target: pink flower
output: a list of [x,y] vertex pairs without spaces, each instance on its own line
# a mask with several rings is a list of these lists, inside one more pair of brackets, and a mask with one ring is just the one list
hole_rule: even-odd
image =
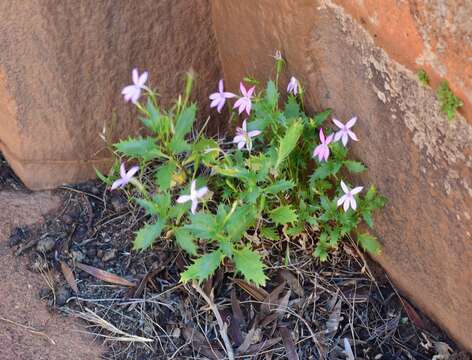
[[201,199],[208,191],[208,187],[203,187],[197,190],[196,187],[196,180],[192,180],[191,186],[190,195],[182,195],[178,197],[177,202],[178,203],[184,203],[190,201],[192,202],[191,209],[192,214],[195,214],[198,204],[199,199]]
[[349,136],[353,141],[358,141],[358,139],[354,132],[351,131],[351,129],[355,124],[357,120],[357,117],[353,117],[345,124],[344,124],[338,120],[333,118],[334,123],[340,130],[337,131],[335,135],[334,141],[338,141],[341,139],[344,146],[346,146],[348,141]]
[[221,111],[226,101],[226,99],[235,97],[236,95],[230,92],[224,92],[224,87],[223,80],[219,81],[218,91],[210,95],[209,98],[212,101],[210,105],[210,108],[216,107],[218,112],[222,112]]
[[337,202],[337,206],[339,206],[343,205],[344,211],[347,212],[350,206],[353,210],[356,210],[357,206],[356,201],[354,197],[354,195],[362,191],[363,187],[361,186],[353,188],[355,189],[350,190],[345,183],[341,180],[341,185],[343,192],[344,190],[344,195],[340,198],[339,198]]
[[319,161],[327,161],[328,157],[329,157],[330,151],[328,145],[332,142],[333,138],[333,134],[329,135],[326,139],[321,128],[320,130],[319,136],[320,138],[321,144],[316,147],[313,153],[313,157],[319,156],[318,157]]
[[234,108],[239,108],[239,114],[241,114],[244,110],[249,116],[251,109],[252,104],[251,101],[252,95],[255,89],[255,85],[247,91],[243,84],[241,81],[240,85],[240,89],[241,93],[243,96],[238,99],[235,103],[233,107]]
[[290,93],[291,93],[296,96],[298,92],[299,84],[298,80],[294,77],[292,76],[287,87],[287,92]]
[[123,95],[126,102],[130,101],[134,104],[136,104],[141,94],[141,89],[143,89],[146,87],[144,85],[148,77],[148,72],[141,73],[140,77],[136,68],[132,70],[132,75],[133,85],[126,86],[122,91],[122,95]]
[[261,131],[257,130],[255,130],[247,132],[247,125],[246,120],[244,120],[241,128],[238,127],[236,130],[236,135],[233,140],[233,143],[237,143],[238,149],[242,149],[245,145],[249,152],[252,148],[252,142],[251,138],[257,136],[261,134]]
[[139,167],[137,166],[132,167],[127,173],[125,167],[124,163],[121,163],[120,170],[120,174],[121,178],[117,180],[112,184],[111,189],[112,190],[114,190],[119,187],[122,188],[128,183],[130,182],[135,174],[139,169]]

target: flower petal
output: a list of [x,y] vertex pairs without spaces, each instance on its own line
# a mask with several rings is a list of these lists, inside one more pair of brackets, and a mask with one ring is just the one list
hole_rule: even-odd
[[356,201],[354,197],[351,197],[350,201],[350,205],[353,210],[356,210],[357,206],[357,205]]
[[331,143],[333,139],[334,134],[330,134],[326,139],[325,144],[327,145]]
[[334,118],[332,120],[335,125],[340,129],[343,129],[344,128],[344,124],[338,120]]
[[244,140],[244,135],[236,135],[233,140],[233,143],[238,143]]
[[338,207],[344,203],[346,199],[346,195],[341,196],[338,200],[337,203],[337,205]]
[[125,178],[126,177],[126,173],[125,164],[123,163],[121,163],[120,168],[120,174],[121,178]]
[[111,190],[114,190],[119,187],[123,187],[127,182],[122,179],[117,179],[119,180],[114,181],[111,187]]
[[245,145],[246,143],[244,140],[240,142],[239,142],[237,147],[239,147],[237,148],[241,150]]
[[251,98],[251,97],[255,90],[255,86],[251,87],[247,92],[247,95],[245,95],[249,98]]
[[349,192],[349,188],[347,186],[342,179],[340,183],[341,185],[341,187],[344,192],[344,193],[348,193]]
[[127,179],[131,179],[131,177],[135,175],[139,170],[139,166],[133,166],[126,174]]
[[221,112],[221,111],[225,103],[224,97],[219,103],[217,107],[217,110],[220,114]]
[[245,119],[242,124],[242,129],[245,134],[247,131],[247,119]]
[[246,96],[247,92],[245,87],[244,86],[243,82],[240,82],[240,91],[243,96]]
[[334,139],[335,142],[340,140],[343,135],[343,131],[341,129],[339,132],[338,130],[335,134]]
[[348,141],[348,135],[345,131],[342,136],[342,142],[344,146],[346,146]]
[[194,213],[195,215],[196,211],[198,205],[198,201],[196,200],[192,200],[191,211],[193,215]]
[[138,85],[138,86],[143,87],[146,82],[148,78],[148,72],[144,71],[146,72],[143,72],[139,78]]
[[345,202],[344,200],[343,208],[345,212],[347,212],[349,208],[350,203],[349,198],[346,198]]
[[137,85],[138,85],[139,81],[139,76],[137,68],[134,68],[132,71],[132,79],[134,84]]
[[349,129],[354,126],[357,120],[357,117],[355,117],[351,118],[346,124],[346,127]]
[[261,134],[261,131],[257,130],[253,130],[253,131],[248,132],[248,136],[252,138],[253,137],[257,136]]
[[220,79],[219,82],[218,87],[219,93],[223,93],[224,91],[224,86],[223,79]]
[[358,141],[358,139],[355,133],[350,130],[348,130],[348,134],[351,138],[352,139],[355,141]]
[[182,195],[178,197],[176,201],[178,202],[176,203],[183,203],[187,202],[191,200],[191,196],[189,195]]
[[217,92],[218,93],[212,93],[209,97],[210,101],[211,100],[219,99],[221,96],[221,94]]
[[358,186],[360,187],[357,187],[351,190],[351,194],[355,195],[356,194],[362,191],[363,187],[362,186]]
[[324,129],[320,128],[319,137],[321,142],[324,143],[325,141],[325,137],[323,131],[323,130]]
[[237,96],[236,94],[229,92],[224,92],[222,93],[225,98],[233,98]]
[[205,186],[201,188],[195,191],[197,192],[195,193],[197,198],[202,198],[208,191],[208,187]]

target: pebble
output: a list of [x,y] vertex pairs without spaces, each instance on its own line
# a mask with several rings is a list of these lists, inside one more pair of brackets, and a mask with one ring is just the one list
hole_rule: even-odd
[[54,247],[56,242],[54,238],[49,236],[48,236],[44,238],[41,238],[38,242],[36,246],[36,250],[39,252],[46,253],[51,251]]
[[128,204],[125,198],[119,194],[113,194],[111,199],[111,203],[113,208],[115,212],[119,213],[127,209],[128,205]]
[[112,260],[116,258],[116,253],[117,253],[116,249],[112,249],[104,253],[103,258],[102,256],[102,261],[105,262]]
[[61,306],[65,305],[67,301],[70,297],[71,296],[71,292],[65,287],[61,287],[57,290],[56,295],[56,304],[57,306]]
[[72,256],[75,261],[79,262],[83,262],[84,258],[85,260],[85,255],[79,250],[72,250],[71,253]]

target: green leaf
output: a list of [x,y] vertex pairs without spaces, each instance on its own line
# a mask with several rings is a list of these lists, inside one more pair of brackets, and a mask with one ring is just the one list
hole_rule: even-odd
[[193,264],[187,268],[188,269],[181,274],[181,282],[185,283],[191,280],[195,280],[200,283],[208,278],[213,275],[220,265],[224,257],[223,253],[219,249],[214,251],[206,254],[199,258],[195,260]]
[[175,231],[175,235],[176,241],[180,247],[184,250],[189,254],[194,256],[197,255],[197,248],[192,235],[189,231],[183,228],[179,228]]
[[348,151],[346,147],[344,147],[340,141],[336,141],[338,142],[331,143],[329,146],[336,160],[341,161],[342,161],[346,158]]
[[251,226],[255,224],[257,212],[253,205],[245,205],[237,208],[228,220],[225,227],[227,231],[228,235],[231,240],[236,241],[240,240],[243,235]]
[[314,123],[315,127],[319,127],[331,114],[332,113],[332,109],[328,109],[314,116]]
[[148,160],[155,158],[160,157],[162,153],[158,149],[153,139],[148,137],[146,138],[139,138],[124,140],[120,141],[119,143],[115,144],[116,149],[122,154],[128,156],[128,157],[141,158]]
[[363,172],[367,170],[367,167],[362,163],[357,161],[351,160],[345,160],[343,163],[346,168],[352,173],[359,173]]
[[280,141],[277,153],[277,159],[275,167],[277,169],[281,164],[285,158],[287,158],[296,146],[299,139],[303,131],[303,125],[300,121],[296,121],[290,126],[284,136]]
[[362,217],[366,224],[371,228],[373,228],[373,223],[372,214],[370,210],[366,209],[362,211]]
[[182,139],[191,131],[195,119],[196,111],[196,106],[197,105],[193,104],[182,111],[177,119],[175,127],[174,137]]
[[111,185],[112,181],[107,177],[101,173],[98,169],[94,167],[94,168],[96,175],[99,179],[101,181],[105,184],[107,185]]
[[277,225],[281,225],[289,223],[295,223],[298,219],[298,217],[294,210],[293,210],[291,205],[285,205],[279,207],[275,209],[270,212],[270,216],[273,222],[277,224]]
[[136,237],[133,243],[133,250],[144,250],[152,246],[155,240],[161,233],[165,224],[160,218],[155,224],[147,224],[137,232]]
[[176,163],[174,161],[170,161],[165,164],[160,166],[157,171],[155,175],[155,178],[157,183],[161,190],[167,190],[171,188],[172,178],[173,174],[175,171],[177,167]]
[[212,214],[200,212],[190,216],[191,223],[186,225],[185,224],[185,228],[201,239],[206,240],[215,240],[215,235],[218,229],[218,225],[217,223],[216,216]]
[[264,227],[260,230],[260,234],[265,238],[273,241],[277,241],[281,238],[280,237],[276,229],[272,227]]
[[182,138],[174,136],[171,141],[169,145],[171,150],[175,153],[178,154],[188,151],[192,148],[191,147],[184,138]]
[[276,194],[280,192],[287,191],[294,187],[295,185],[293,181],[291,179],[290,181],[286,180],[280,180],[278,181],[277,181],[271,185],[264,189],[265,192],[271,194]]
[[246,281],[252,282],[258,286],[264,286],[267,278],[264,273],[264,265],[262,261],[261,256],[257,253],[253,251],[248,247],[245,247],[241,249],[234,251],[233,260],[234,261],[236,270],[241,273]]
[[327,249],[326,245],[322,243],[318,243],[313,254],[316,258],[319,258],[321,262],[323,262],[327,260],[329,255]]
[[270,79],[267,84],[266,92],[265,97],[266,102],[267,102],[271,109],[275,109],[277,105],[279,95],[276,87],[274,82]]
[[328,177],[329,176],[333,176],[337,174],[337,173],[341,168],[342,164],[336,161],[327,161],[329,162],[325,162],[319,163],[319,164],[312,176],[312,181],[317,180],[322,180]]
[[376,237],[367,233],[358,233],[357,236],[357,240],[364,249],[370,253],[375,255],[379,255],[381,251],[381,246]]
[[301,116],[300,107],[295,97],[293,96],[289,96],[287,101],[285,105],[284,113],[286,118],[288,119],[297,118]]
[[154,202],[149,200],[138,198],[136,198],[135,201],[146,211],[146,215],[158,215],[159,213],[159,209],[158,205]]

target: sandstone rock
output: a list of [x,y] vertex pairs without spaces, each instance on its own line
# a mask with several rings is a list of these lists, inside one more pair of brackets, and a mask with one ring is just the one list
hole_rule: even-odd
[[[315,1],[277,1],[277,7],[270,0],[246,1],[213,3],[212,11],[224,76],[228,87],[235,89],[241,78],[249,74],[261,80],[274,72],[272,56],[278,48],[287,61],[288,75],[296,75],[306,90],[306,101],[311,110],[332,107],[337,117],[343,120],[357,114],[356,133],[361,141],[351,145],[352,156],[363,160],[369,167],[368,174],[354,181],[364,184],[374,183],[390,200],[388,206],[375,220],[377,233],[383,244],[383,255],[377,258],[400,288],[465,347],[472,351],[472,268],[472,185],[472,116],[467,120],[459,115],[452,124],[441,114],[432,89],[422,88],[416,78],[416,63],[424,62],[440,76],[449,79],[453,88],[461,92],[466,104],[464,114],[470,115],[471,77],[460,78],[458,71],[468,75],[472,71],[470,29],[472,3],[462,1],[449,1],[447,6],[441,6],[441,1]],[[455,51],[457,44],[461,44],[462,51]],[[458,13],[470,14],[466,17],[453,15]],[[435,39],[442,39],[440,49]],[[445,25],[438,16],[448,20]]]
[[26,0],[12,3],[7,1],[0,2],[0,149],[19,177],[32,189],[52,188],[58,185],[94,178],[94,167],[104,170],[109,166],[111,157],[99,135],[105,126],[108,139],[113,142],[137,131],[139,126],[133,106],[124,102],[120,93],[123,87],[130,84],[132,67],[149,70],[151,83],[163,95],[162,102],[167,103],[182,90],[184,73],[192,67],[198,77],[196,90],[202,110],[207,108],[209,87],[214,87],[219,77],[218,60],[213,34],[208,0],[186,1],[166,1],[162,0],[81,2],[48,0],[42,1]]

